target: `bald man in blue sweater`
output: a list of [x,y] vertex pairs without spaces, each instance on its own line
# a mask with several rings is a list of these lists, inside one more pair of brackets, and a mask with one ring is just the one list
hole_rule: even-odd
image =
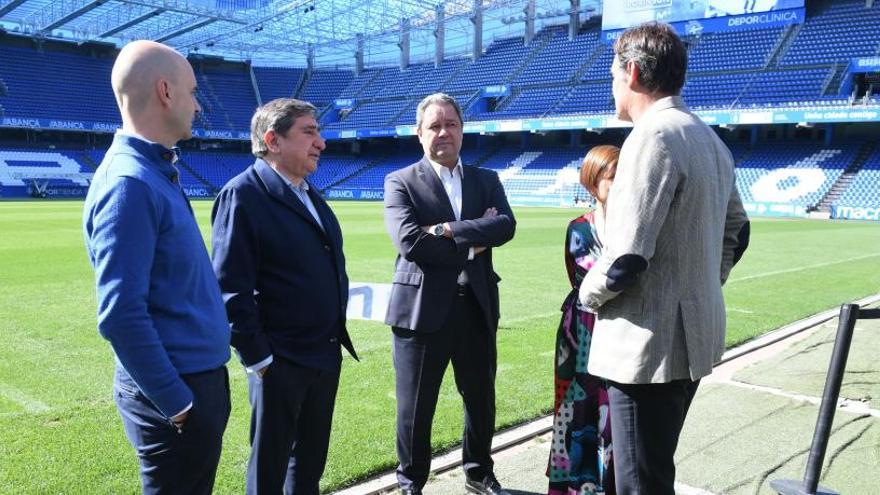
[[83,223],[86,247],[96,275],[98,332],[109,341],[117,359],[113,394],[128,437],[140,460],[142,485],[144,494],[176,493],[211,494],[221,450],[222,437],[230,412],[228,376],[225,365],[230,356],[230,332],[219,288],[192,209],[179,184],[174,144],[191,136],[191,121],[200,108],[195,98],[196,85],[193,71],[187,60],[171,48],[149,41],[135,41],[122,49],[114,65],[111,82],[124,123],[95,174],[84,206]]

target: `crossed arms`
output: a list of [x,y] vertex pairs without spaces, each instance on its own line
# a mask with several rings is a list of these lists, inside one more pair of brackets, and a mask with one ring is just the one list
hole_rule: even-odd
[[[420,216],[414,204],[412,187],[398,173],[386,177],[384,198],[386,227],[395,246],[402,257],[421,266],[440,266],[450,268],[463,269],[468,259],[469,250],[474,247],[474,254],[479,254],[484,249],[501,246],[512,238],[515,232],[515,220],[502,186],[496,174],[483,172],[490,182],[488,200],[480,207],[486,210],[481,218],[446,222],[448,236],[436,236],[427,232],[426,225],[419,221]],[[448,201],[445,197],[439,201]]]

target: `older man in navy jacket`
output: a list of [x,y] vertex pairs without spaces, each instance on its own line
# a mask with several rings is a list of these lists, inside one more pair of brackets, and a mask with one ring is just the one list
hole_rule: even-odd
[[252,450],[247,471],[247,494],[272,493],[317,494],[327,455],[334,403],[340,375],[342,345],[356,358],[345,324],[348,286],[340,227],[333,212],[305,178],[315,171],[324,146],[315,117],[315,106],[289,97],[272,101],[258,108],[251,122],[252,150],[257,159],[254,164],[227,184],[219,194],[212,213],[214,269],[222,291],[232,331],[232,343],[248,373],[252,409],[251,432]]

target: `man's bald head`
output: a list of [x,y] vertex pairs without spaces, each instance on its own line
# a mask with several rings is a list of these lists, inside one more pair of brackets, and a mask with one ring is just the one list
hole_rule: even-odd
[[192,135],[193,117],[202,110],[197,100],[197,85],[193,69],[183,56],[169,47],[150,41],[136,41],[127,45],[120,51],[112,71],[111,82],[123,122],[123,130],[170,147],[180,140],[189,139]]
[[142,40],[129,43],[120,52],[114,64],[111,76],[112,87],[118,104],[123,114],[136,115],[143,111],[154,99],[158,80],[163,79],[176,84],[182,78],[184,70],[190,69],[188,61],[179,53],[170,47],[151,41]]

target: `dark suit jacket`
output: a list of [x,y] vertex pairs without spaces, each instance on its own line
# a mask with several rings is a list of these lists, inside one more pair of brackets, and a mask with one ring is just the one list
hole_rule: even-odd
[[[490,248],[502,245],[514,237],[515,220],[496,172],[474,167],[464,167],[462,183],[462,204],[461,221],[456,221],[449,199],[438,176],[427,159],[421,161],[388,175],[385,181],[384,203],[386,227],[398,253],[389,304],[385,322],[391,326],[426,332],[436,331],[441,327],[454,301],[458,275],[464,269],[485,316],[488,329],[496,332],[499,317],[498,276],[493,269],[491,248],[475,256],[472,261],[467,261],[469,247],[485,246]],[[454,240],[424,232],[421,227],[445,222],[450,224]],[[499,214],[493,218],[481,218],[488,207],[495,207]]]
[[325,201],[310,187],[309,194],[324,227],[319,226],[301,201],[265,161],[258,159],[253,165],[226,184],[217,197],[212,214],[213,240],[213,267],[220,284],[232,331],[231,341],[246,366],[255,365],[270,355],[279,356],[305,366],[323,368],[338,364],[340,342],[352,355],[356,356],[345,326],[345,318],[348,295],[348,283],[342,246],[342,234],[337,219]]

